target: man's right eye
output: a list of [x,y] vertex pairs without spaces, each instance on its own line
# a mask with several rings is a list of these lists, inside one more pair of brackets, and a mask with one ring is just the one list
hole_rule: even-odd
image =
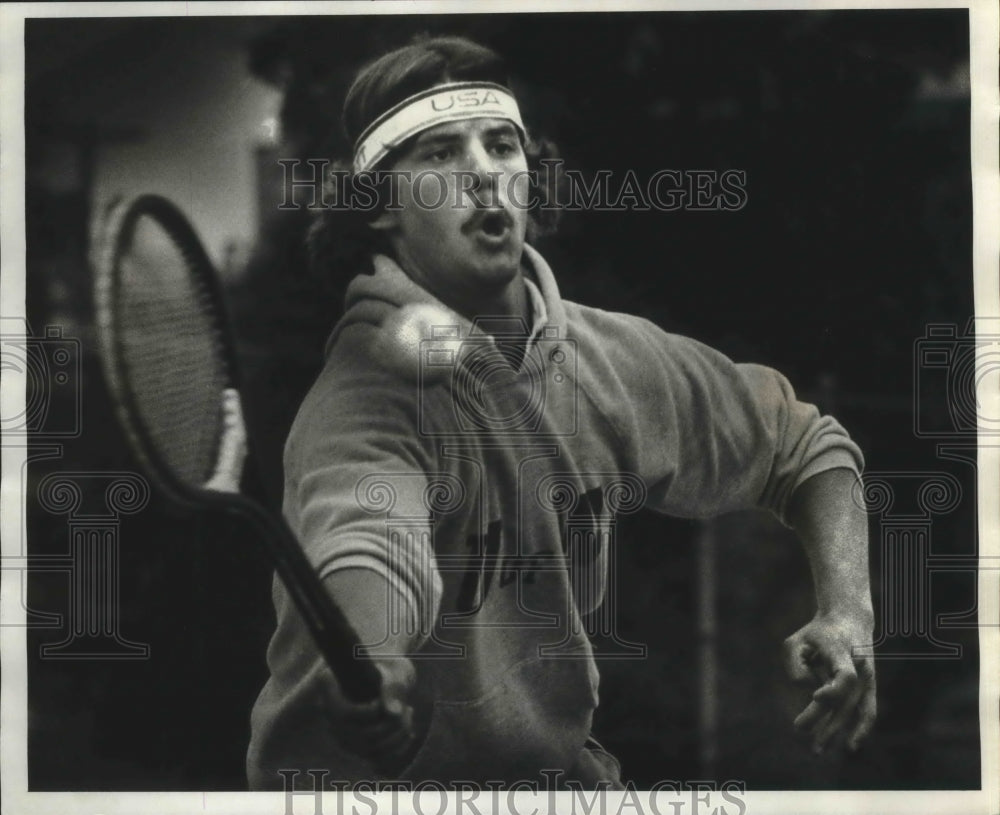
[[425,159],[438,162],[446,161],[452,154],[452,148],[448,147],[440,147],[425,154]]

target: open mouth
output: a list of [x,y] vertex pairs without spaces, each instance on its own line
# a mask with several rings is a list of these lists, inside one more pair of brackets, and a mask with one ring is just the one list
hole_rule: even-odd
[[498,239],[504,237],[513,224],[511,216],[504,209],[492,209],[478,212],[467,222],[466,229],[472,233],[477,233],[488,238]]
[[506,231],[507,227],[507,220],[503,213],[498,212],[491,213],[483,217],[480,223],[480,230],[489,236],[498,237]]

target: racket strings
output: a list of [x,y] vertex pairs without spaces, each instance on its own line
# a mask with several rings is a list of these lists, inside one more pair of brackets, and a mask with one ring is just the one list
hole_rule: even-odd
[[120,358],[137,413],[157,456],[178,480],[192,486],[202,486],[213,474],[221,432],[221,401],[223,390],[230,384],[225,333],[211,289],[196,255],[183,249],[168,232],[148,218],[140,218],[127,252],[121,258],[118,292],[117,328]]

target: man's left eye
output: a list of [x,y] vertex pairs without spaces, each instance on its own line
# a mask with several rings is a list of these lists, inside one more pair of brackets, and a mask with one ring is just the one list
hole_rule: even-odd
[[452,152],[450,148],[440,148],[435,150],[428,155],[429,158],[435,161],[446,161],[451,156]]
[[515,152],[515,146],[509,142],[497,142],[492,147],[492,151],[497,155],[503,157],[509,156]]

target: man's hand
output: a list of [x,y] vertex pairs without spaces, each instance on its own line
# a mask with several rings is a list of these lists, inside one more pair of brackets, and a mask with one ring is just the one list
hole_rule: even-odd
[[[433,701],[426,694],[428,689],[419,687],[414,662],[405,657],[383,656],[373,652],[370,657],[382,677],[381,692],[378,699],[365,705],[348,702],[340,693],[338,683],[326,665],[322,665],[322,704],[334,736],[345,749],[370,760],[381,773],[393,775],[410,763],[421,742],[415,736],[423,733],[429,720]],[[415,629],[415,621],[406,602],[389,603],[390,591],[395,591],[381,574],[365,568],[348,568],[332,572],[323,579],[325,587],[336,604],[345,611],[361,643],[389,654],[408,654],[414,646],[412,635],[405,633]]]
[[[876,716],[876,684],[873,658],[870,654],[872,638],[872,617],[869,610],[854,613],[830,613],[817,616],[785,641],[786,669],[794,681],[820,686],[812,695],[812,700],[794,721],[795,727],[810,736],[816,754],[845,742],[849,750],[856,750],[873,726]],[[861,650],[867,651],[870,655],[858,655]]]
[[797,728],[811,736],[815,752],[845,742],[854,751],[873,726],[876,714],[874,658],[858,655],[862,649],[871,653],[873,618],[868,571],[868,534],[866,509],[853,493],[858,477],[849,469],[833,469],[818,474],[802,482],[791,497],[788,517],[802,540],[814,579],[818,611],[813,620],[786,640],[786,666],[792,679],[818,686],[810,703],[794,722]]
[[411,698],[415,681],[415,668],[407,657],[374,659],[374,663],[383,678],[380,698],[365,704],[355,704],[347,701],[338,691],[336,681],[324,664],[326,694],[323,703],[336,738],[343,748],[370,760],[378,769],[391,773],[400,769],[408,763],[416,746],[413,709]]

